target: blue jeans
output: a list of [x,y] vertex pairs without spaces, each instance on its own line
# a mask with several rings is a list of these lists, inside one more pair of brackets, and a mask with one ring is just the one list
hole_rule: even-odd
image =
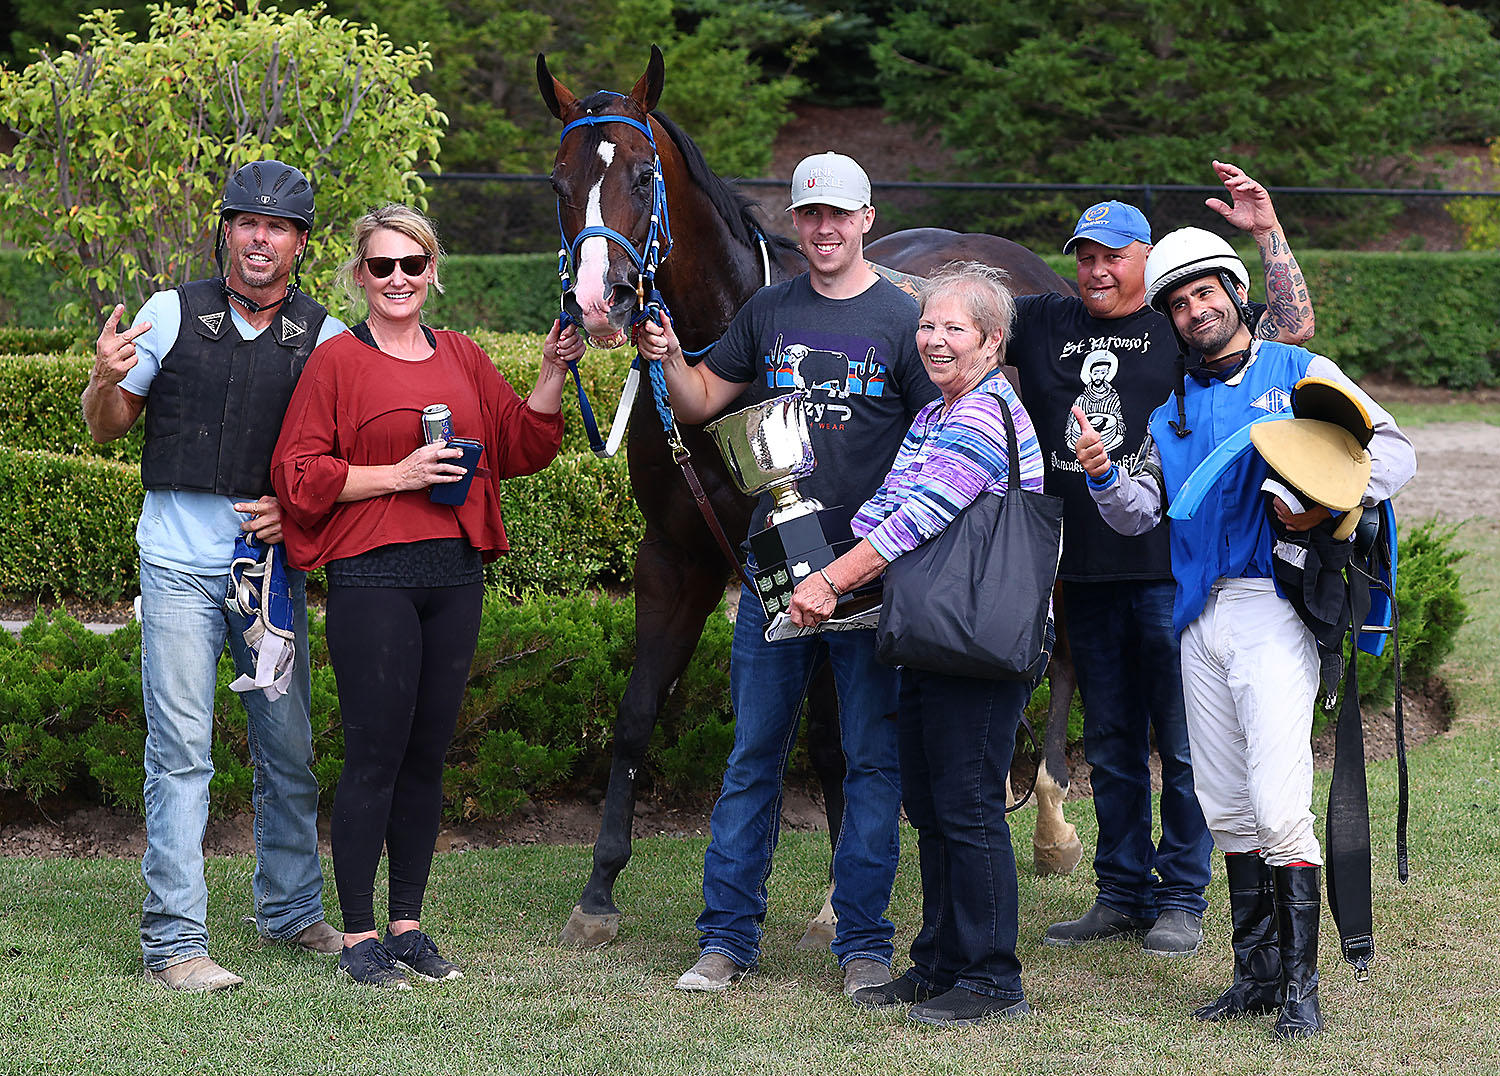
[[[254,671],[243,639],[230,628],[224,601],[229,574],[199,576],[154,565],[141,560],[142,682],[147,728],[144,793],[148,845],[141,867],[148,893],[142,909],[141,937],[145,966],[153,972],[207,953],[207,899],[202,844],[208,816],[213,710],[219,658],[226,641],[239,672]],[[248,714],[248,739],[253,760],[256,860],[252,888],[258,930],[271,938],[288,938],[323,918],[321,870],[317,852],[317,783],[311,772],[310,687],[304,573],[287,570],[297,619],[296,664],[289,693],[272,704],[259,689],[240,695]]]
[[922,894],[922,926],[910,949],[913,967],[906,975],[938,993],[957,986],[1011,1002],[1023,999],[1020,965],[1015,953],[1018,931],[1018,887],[1015,858],[1006,816],[1005,783],[1010,770],[1021,713],[1032,690],[1029,683],[978,679],[901,669],[898,726],[903,797],[907,817],[917,831]]
[[[1094,864],[1101,903],[1125,915],[1154,920],[1162,910],[1177,908],[1201,915],[1205,910],[1212,844],[1195,792],[1184,705],[1178,640],[1171,627],[1175,586],[1172,582],[1127,581],[1063,584],[1073,658],[1084,705],[1085,756],[1092,768],[1092,786],[1099,831]],[[1149,758],[1152,733],[1162,765],[1161,839],[1153,845]]]
[[900,789],[895,730],[896,670],[877,660],[872,631],[844,631],[767,644],[763,636],[765,617],[759,601],[748,588],[742,588],[731,657],[731,692],[736,715],[735,742],[711,820],[711,841],[704,860],[704,911],[697,920],[702,951],[722,953],[744,968],[757,965],[767,902],[767,883],[780,830],[783,775],[797,734],[802,701],[820,646],[828,646],[839,700],[841,737],[847,768],[844,784],[846,804],[833,863],[837,933],[832,948],[841,965],[862,956],[890,965],[894,928],[886,915],[899,854]]

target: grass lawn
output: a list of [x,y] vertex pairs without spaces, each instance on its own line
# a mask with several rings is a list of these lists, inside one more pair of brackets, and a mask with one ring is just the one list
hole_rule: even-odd
[[[1372,765],[1377,959],[1363,985],[1340,960],[1331,921],[1325,911],[1321,991],[1327,1031],[1311,1041],[1274,1043],[1267,1019],[1205,1027],[1188,1018],[1188,1008],[1215,995],[1231,975],[1222,862],[1216,862],[1205,950],[1191,960],[1159,961],[1121,944],[1079,952],[1043,948],[1037,941],[1048,923],[1082,912],[1094,896],[1091,871],[1041,880],[1029,870],[1030,812],[1020,813],[1013,828],[1022,856],[1020,954],[1033,1015],[1019,1022],[953,1031],[927,1029],[854,1009],[839,993],[840,978],[830,956],[791,949],[821,898],[827,846],[819,835],[787,834],[776,863],[761,971],[722,996],[686,995],[670,986],[694,956],[703,840],[641,841],[616,893],[625,916],[620,942],[605,950],[579,953],[553,944],[590,866],[588,847],[524,847],[438,856],[423,925],[469,970],[464,980],[386,996],[339,980],[330,959],[279,948],[262,949],[238,922],[249,901],[250,859],[211,859],[209,919],[214,956],[248,981],[233,994],[183,997],[142,981],[136,930],[142,887],[136,862],[0,859],[0,1073],[317,1073],[755,1074],[1066,1073],[1493,1073],[1500,1062],[1500,753],[1500,685],[1493,643],[1500,631],[1500,524],[1475,520],[1458,532],[1474,614],[1446,671],[1459,708],[1453,732],[1412,752],[1411,882],[1400,888],[1394,877],[1395,764]],[[904,859],[893,902],[898,946],[910,941],[917,915],[916,869]],[[1070,814],[1091,846],[1092,811],[1078,803]]]

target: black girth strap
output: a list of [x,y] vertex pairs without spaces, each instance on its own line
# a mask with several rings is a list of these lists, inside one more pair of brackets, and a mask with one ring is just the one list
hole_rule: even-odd
[[[1339,932],[1344,959],[1354,966],[1357,980],[1364,981],[1373,952],[1373,923],[1371,881],[1371,840],[1362,725],[1358,695],[1357,652],[1352,635],[1350,653],[1344,676],[1344,691],[1338,717],[1334,767],[1326,815],[1327,887],[1329,905]],[[1363,623],[1369,608],[1368,587],[1362,579],[1351,580],[1350,600],[1354,630]]]

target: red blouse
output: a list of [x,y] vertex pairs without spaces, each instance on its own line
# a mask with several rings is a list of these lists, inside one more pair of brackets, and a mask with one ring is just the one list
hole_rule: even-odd
[[[556,457],[564,428],[561,414],[542,415],[528,407],[474,342],[459,332],[436,331],[436,353],[422,361],[404,361],[368,346],[347,331],[321,344],[309,358],[292,397],[272,459],[272,481],[283,509],[283,531],[288,561],[304,571],[384,545],[462,536],[488,560],[509,549],[499,508],[501,479],[538,472]],[[425,405],[444,402],[451,409],[453,436],[478,440],[486,446],[463,506],[432,504],[427,488],[338,504],[349,466],[396,464],[424,443],[420,416]]]

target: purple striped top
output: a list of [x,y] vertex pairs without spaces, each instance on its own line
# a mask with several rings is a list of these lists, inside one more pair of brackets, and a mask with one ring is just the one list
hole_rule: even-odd
[[853,533],[867,539],[884,560],[891,561],[937,535],[983,491],[1004,495],[1008,472],[1005,425],[995,392],[1006,401],[1015,422],[1023,488],[1039,493],[1043,487],[1044,463],[1033,425],[1005,376],[997,370],[943,413],[943,399],[933,401],[918,412],[879,491],[861,507],[852,520]]

